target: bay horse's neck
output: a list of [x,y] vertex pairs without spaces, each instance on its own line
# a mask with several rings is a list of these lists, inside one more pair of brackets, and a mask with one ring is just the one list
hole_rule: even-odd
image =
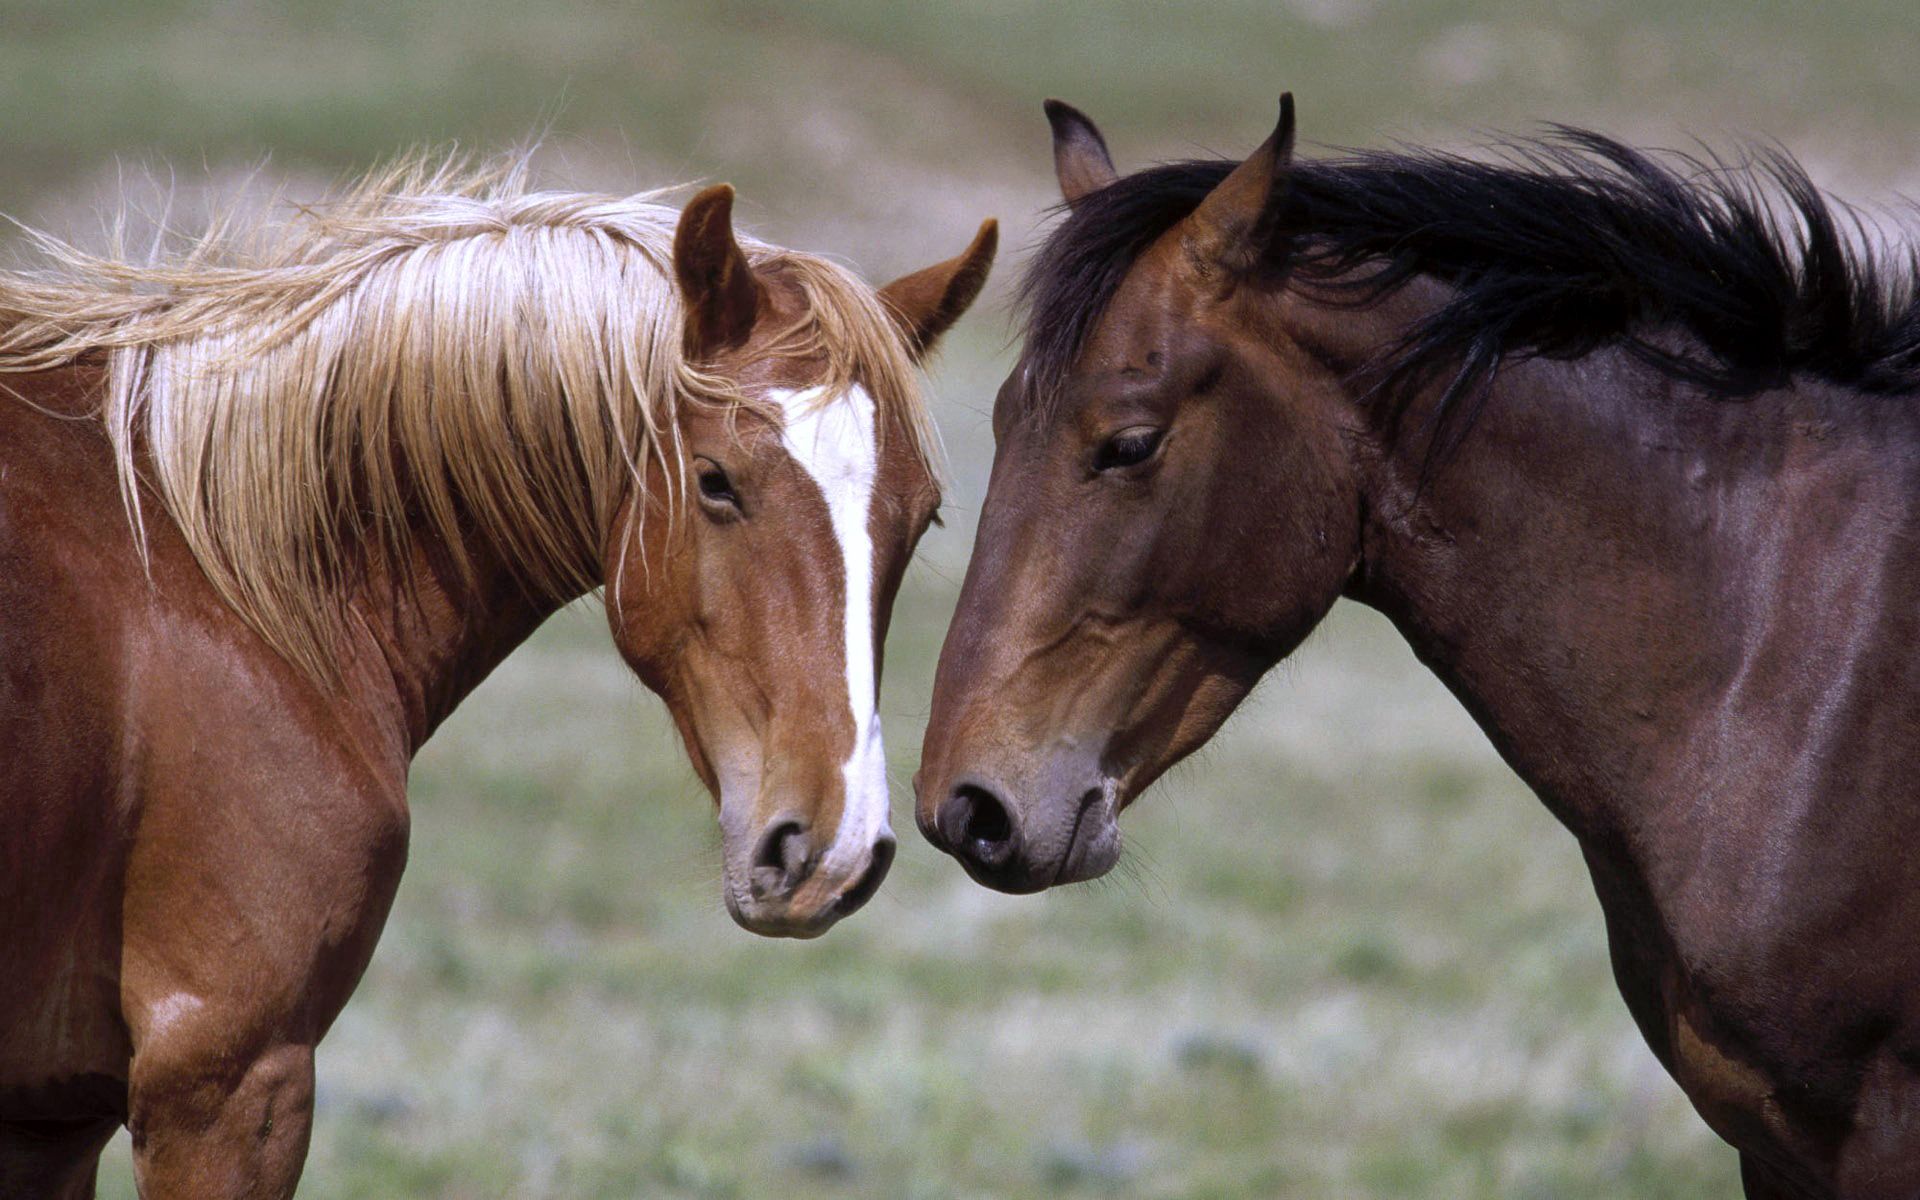
[[1390,616],[1419,656],[1467,706],[1505,756],[1575,830],[1611,820],[1595,808],[1636,790],[1629,748],[1639,728],[1658,728],[1679,687],[1712,674],[1737,647],[1718,625],[1716,568],[1686,536],[1704,520],[1686,481],[1694,462],[1674,429],[1660,437],[1651,431],[1672,416],[1652,403],[1632,421],[1617,406],[1593,403],[1567,367],[1534,362],[1505,372],[1468,440],[1424,480],[1426,440],[1417,433],[1427,415],[1416,402],[1368,473],[1362,566],[1352,593]]
[[[1745,772],[1766,769],[1735,740],[1766,729],[1816,755],[1847,752],[1821,741],[1823,711],[1853,701],[1854,669],[1877,642],[1865,634],[1896,585],[1895,550],[1914,530],[1911,452],[1890,460],[1887,444],[1915,445],[1907,404],[1810,383],[1738,398],[1712,397],[1681,386],[1617,349],[1573,361],[1510,361],[1461,445],[1422,481],[1432,394],[1416,398],[1392,438],[1378,428],[1362,470],[1365,505],[1362,563],[1351,594],[1387,613],[1426,662],[1474,714],[1501,752],[1575,833],[1628,837],[1677,792],[1724,787],[1747,803],[1771,790]],[[1694,778],[1705,761],[1719,762],[1710,781]]]

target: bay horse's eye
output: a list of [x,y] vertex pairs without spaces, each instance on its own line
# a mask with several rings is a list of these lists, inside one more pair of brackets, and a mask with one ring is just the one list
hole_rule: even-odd
[[1109,438],[1096,453],[1093,467],[1097,471],[1107,471],[1140,464],[1152,457],[1162,441],[1163,431],[1154,427],[1136,426],[1123,430]]
[[699,459],[695,464],[697,484],[702,504],[711,510],[717,509],[738,512],[741,506],[739,497],[725,471],[717,464],[705,459]]

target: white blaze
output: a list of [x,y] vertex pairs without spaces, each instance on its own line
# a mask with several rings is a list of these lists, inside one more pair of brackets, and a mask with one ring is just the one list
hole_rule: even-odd
[[876,704],[873,595],[874,555],[869,520],[878,467],[874,401],[866,390],[856,386],[840,398],[823,399],[817,388],[803,391],[775,390],[771,396],[784,410],[783,446],[820,487],[826,502],[845,572],[845,651],[847,691],[855,732],[852,752],[842,767],[844,804],[834,841],[822,858],[825,869],[847,871],[860,868],[877,838],[890,833],[889,802],[881,729]]

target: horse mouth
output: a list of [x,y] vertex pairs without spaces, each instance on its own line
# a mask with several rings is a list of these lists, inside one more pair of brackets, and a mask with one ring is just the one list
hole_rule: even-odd
[[888,873],[896,851],[896,843],[889,838],[876,844],[873,849],[869,865],[862,875],[834,901],[833,906],[837,918],[850,915],[862,907],[876,894]]
[[1112,798],[1113,792],[1110,786],[1090,789],[1081,797],[1066,847],[1053,877],[1046,886],[1050,888],[1068,883],[1087,881],[1103,875],[1115,865],[1119,856],[1120,838]]

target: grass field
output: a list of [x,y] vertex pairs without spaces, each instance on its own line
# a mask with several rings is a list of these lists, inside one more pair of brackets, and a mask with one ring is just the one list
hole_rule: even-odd
[[[1128,814],[1128,858],[1112,881],[1018,900],[980,890],[913,834],[908,791],[937,646],[962,572],[990,449],[984,411],[1007,361],[1004,294],[1052,192],[1039,98],[1065,95],[1101,119],[1122,163],[1257,143],[1283,86],[1299,93],[1304,136],[1326,142],[1447,139],[1552,117],[1661,142],[1733,130],[1777,136],[1848,195],[1920,187],[1920,44],[1906,3],[1599,2],[1572,16],[1540,0],[1443,0],[1408,13],[1376,0],[996,0],[975,4],[664,2],[201,3],[0,2],[0,208],[82,232],[140,164],[172,163],[183,192],[272,156],[266,174],[324,180],[416,142],[503,146],[543,131],[556,181],[608,189],[717,177],[742,185],[746,221],[771,238],[844,256],[877,280],[956,252],[981,216],[1001,215],[1012,235],[992,295],[944,354],[934,380],[957,479],[949,527],[930,536],[897,611],[885,696],[903,853],[878,900],[819,943],[769,943],[736,930],[719,905],[716,823],[655,702],[616,662],[596,606],[556,618],[458,713],[416,764],[412,863],[368,978],[320,1051],[319,1116],[302,1196],[991,1197],[1721,1197],[1735,1194],[1733,1154],[1706,1131],[1642,1046],[1611,984],[1598,912],[1576,850],[1381,619],[1344,606],[1207,751]],[[102,1194],[133,1194],[124,1137],[108,1152]]]

